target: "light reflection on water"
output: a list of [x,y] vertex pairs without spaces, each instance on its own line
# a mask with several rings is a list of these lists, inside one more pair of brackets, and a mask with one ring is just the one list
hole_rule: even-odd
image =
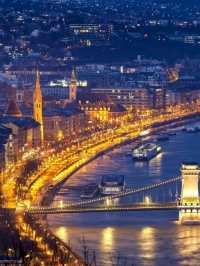
[[101,248],[102,252],[111,253],[113,251],[114,245],[114,233],[115,229],[111,227],[107,227],[102,230],[101,241]]
[[55,232],[58,237],[62,240],[67,243],[71,242],[70,241],[67,229],[65,226],[59,226],[58,229],[57,227]]
[[[192,266],[200,265],[200,226],[182,226],[174,223],[178,216],[177,212],[148,212],[144,213],[112,213],[68,214],[48,216],[48,220],[54,232],[67,243],[70,241],[71,245],[75,249],[82,255],[82,248],[80,244],[80,239],[84,236],[91,251],[96,249],[98,265],[117,265],[115,261],[118,261],[118,265],[155,266],[169,265]],[[127,186],[133,186],[137,187],[152,183],[178,175],[182,161],[195,161],[200,163],[200,133],[192,134],[180,133],[175,136],[170,137],[169,141],[161,143],[164,152],[155,158],[149,163],[133,163],[132,159],[125,154],[130,151],[131,145],[124,146],[96,160],[83,168],[66,182],[65,187],[71,186],[62,200],[79,200],[81,187],[89,183],[99,182],[102,174],[111,174],[115,173],[125,175]],[[129,202],[134,199],[130,196],[125,200]]]
[[152,227],[146,226],[141,229],[139,236],[137,240],[139,244],[140,253],[143,254],[144,254],[145,258],[152,259],[154,259],[155,255],[155,244],[156,246],[155,239],[155,229]]

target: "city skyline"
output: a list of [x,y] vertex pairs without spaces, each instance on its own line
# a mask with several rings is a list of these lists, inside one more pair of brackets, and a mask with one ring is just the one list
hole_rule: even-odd
[[200,159],[199,153],[200,115],[200,5],[198,1],[156,0],[141,1],[135,0],[118,1],[114,0],[28,0],[0,0],[0,217],[0,265],[55,266],[126,266],[199,265],[199,253],[200,197],[199,193]]

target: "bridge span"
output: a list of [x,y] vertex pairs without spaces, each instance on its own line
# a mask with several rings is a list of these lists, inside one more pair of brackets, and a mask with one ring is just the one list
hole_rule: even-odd
[[116,194],[108,196],[98,197],[93,199],[81,201],[71,203],[69,202],[65,204],[69,207],[83,206],[100,202],[107,200],[112,200],[118,198],[122,198],[131,195],[155,189],[160,187],[166,185],[177,182],[177,181],[181,180],[182,177],[180,175],[179,177],[175,177],[165,180],[161,182],[149,185],[139,188],[132,188],[126,189],[126,190]]
[[[127,189],[126,190],[116,194],[108,196],[103,196],[92,199],[79,201],[77,202],[62,202],[61,206],[31,206],[24,210],[28,213],[51,213],[56,212],[58,213],[63,212],[67,212],[69,209],[69,212],[73,212],[72,209],[75,212],[79,212],[84,209],[84,210],[88,209],[88,212],[94,210],[100,211],[100,209],[96,207],[95,203],[96,204],[103,202],[103,206],[97,206],[102,208],[101,209],[102,212],[103,210],[104,206],[106,210],[108,210],[108,206],[105,202],[109,201],[109,202],[115,199],[121,198],[139,193],[144,192],[158,188],[162,186],[170,184],[175,182],[181,180],[181,177],[173,177],[173,178],[165,180],[161,182],[149,185],[139,188],[131,188],[131,187]],[[141,202],[140,204],[132,203],[135,205],[129,205],[130,209],[130,210],[134,210],[135,206],[137,211],[138,210],[140,210],[142,206]],[[158,203],[157,205],[155,202],[154,207],[158,207]],[[115,207],[115,211],[119,211],[116,206]],[[114,209],[114,204],[112,207],[112,204],[109,208],[113,207],[113,211]],[[147,207],[147,204],[142,207]],[[127,207],[124,207],[124,211],[125,209]]]
[[[188,164],[183,164],[181,170],[182,176],[176,177],[157,183],[149,185],[139,188],[130,188],[124,191],[114,195],[101,197],[96,198],[89,200],[74,202],[69,202],[63,203],[57,206],[33,206],[29,208],[25,208],[23,211],[28,214],[35,215],[55,214],[64,213],[79,213],[102,212],[117,212],[140,211],[160,211],[179,210],[179,219],[180,223],[184,224],[189,223],[200,223],[200,199],[198,187],[200,171],[200,169],[198,165],[194,163]],[[175,202],[156,203],[154,202],[138,203],[119,205],[115,205],[112,200],[118,198],[124,197],[130,195],[155,189],[169,184],[174,182],[181,180],[182,184],[181,193],[179,201]],[[100,202],[104,203],[98,206],[98,204],[96,204]]]
[[32,214],[45,214],[43,215],[50,214],[73,213],[80,213],[101,212],[125,212],[146,211],[161,211],[172,210],[176,210],[180,209],[176,202],[171,202],[173,203],[155,204],[138,204],[119,206],[108,206],[86,207],[80,208],[82,207],[72,208],[64,208],[60,207],[56,208],[47,208],[49,209],[43,208],[32,209],[27,213]]

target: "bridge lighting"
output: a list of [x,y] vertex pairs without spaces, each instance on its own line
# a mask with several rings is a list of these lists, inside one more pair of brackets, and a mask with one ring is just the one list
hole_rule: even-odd
[[106,205],[107,207],[112,206],[112,199],[108,198],[106,198]]
[[60,200],[60,208],[63,208],[63,200]]
[[145,195],[144,201],[145,205],[148,205],[152,202],[151,201],[150,197],[146,196]]

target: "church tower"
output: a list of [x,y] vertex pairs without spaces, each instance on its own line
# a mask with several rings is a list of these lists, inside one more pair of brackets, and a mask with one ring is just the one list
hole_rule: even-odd
[[69,88],[69,101],[72,102],[76,100],[77,96],[77,81],[75,73],[75,72],[74,68],[72,71],[70,83]]
[[40,74],[38,69],[36,72],[36,79],[34,92],[33,99],[33,117],[36,121],[40,123],[40,132],[41,142],[43,145],[44,137],[44,133],[43,120],[43,116],[42,99],[42,95],[40,83]]

